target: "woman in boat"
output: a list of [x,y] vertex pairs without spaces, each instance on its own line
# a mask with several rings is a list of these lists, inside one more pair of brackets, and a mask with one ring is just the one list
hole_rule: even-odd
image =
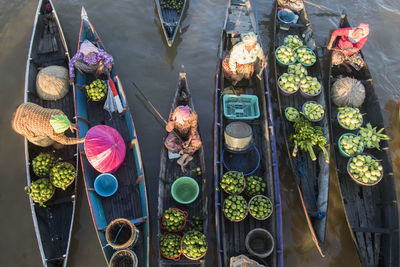
[[364,62],[360,54],[358,53],[364,45],[368,38],[369,32],[369,25],[367,24],[361,23],[358,27],[354,28],[340,28],[335,30],[332,34],[331,38],[327,47],[328,50],[332,50],[333,43],[337,37],[341,37],[337,43],[332,54],[332,65],[338,65],[342,64],[346,67],[347,71],[352,72],[348,64],[351,64],[354,68],[358,70],[364,66]]
[[12,120],[12,127],[14,131],[24,136],[32,143],[39,146],[46,147],[52,145],[56,148],[60,148],[64,145],[71,145],[84,142],[85,138],[80,139],[68,137],[63,134],[69,128],[72,132],[77,129],[75,125],[70,123],[66,115],[61,110],[44,108],[36,104],[27,102],[19,105],[16,111],[14,112]]
[[[202,143],[199,134],[197,130],[198,122],[198,118],[196,112],[192,110],[189,106],[185,105],[179,105],[169,117],[168,122],[166,126],[166,131],[169,133],[164,143],[165,147],[172,153],[178,153],[182,155],[177,161],[177,162],[181,167],[182,172],[185,172],[185,166],[193,159],[192,155],[201,147]],[[179,135],[179,137],[176,136],[175,133]]]
[[102,74],[109,76],[112,67],[113,57],[109,54],[103,50],[98,48],[89,41],[85,40],[81,45],[79,50],[77,52],[72,58],[69,63],[69,70],[70,84],[72,85],[74,81],[75,74],[74,67],[82,73],[89,73],[93,74],[97,77]]
[[255,64],[257,60],[259,60],[261,67],[265,67],[266,63],[262,48],[257,41],[257,36],[252,31],[243,38],[243,41],[235,45],[228,54],[223,61],[222,64],[224,75],[227,79],[231,80],[233,85],[235,85],[244,78],[246,79],[250,79],[254,72],[255,68]]

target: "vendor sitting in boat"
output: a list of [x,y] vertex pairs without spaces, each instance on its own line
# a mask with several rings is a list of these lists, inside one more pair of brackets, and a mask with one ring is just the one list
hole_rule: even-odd
[[245,36],[242,41],[234,46],[229,53],[225,58],[222,63],[224,75],[227,79],[231,80],[233,85],[235,85],[244,78],[249,80],[254,73],[256,60],[259,59],[261,67],[265,67],[266,63],[262,48],[260,46],[257,42],[257,36],[252,32],[251,32]]
[[[196,112],[192,110],[189,106],[185,105],[179,105],[170,116],[168,122],[166,126],[166,131],[169,133],[164,143],[165,147],[172,153],[178,153],[182,155],[177,161],[177,162],[181,167],[182,172],[185,172],[185,166],[193,159],[192,155],[201,147],[202,143],[199,134],[197,130],[198,124],[198,118]],[[175,133],[179,135],[179,137],[176,136]]]
[[22,103],[13,114],[12,123],[12,128],[18,133],[24,136],[32,143],[39,146],[44,147],[52,145],[56,148],[61,148],[65,145],[71,145],[84,142],[85,138],[80,139],[68,137],[63,134],[68,128],[72,131],[77,129],[75,125],[70,123],[66,115],[61,110],[44,108],[33,103]]
[[364,45],[368,38],[369,32],[369,25],[367,24],[361,23],[358,27],[354,28],[339,28],[333,32],[331,38],[327,47],[328,50],[332,50],[333,43],[337,37],[341,37],[337,43],[332,54],[332,65],[339,65],[341,64],[345,66],[348,72],[351,72],[351,69],[348,64],[352,65],[357,70],[364,66],[364,62],[360,54],[358,53]]
[[89,41],[85,40],[81,45],[79,50],[72,58],[69,63],[69,70],[70,84],[72,85],[74,81],[75,74],[74,67],[83,74],[84,73],[89,73],[94,75],[97,77],[103,74],[109,76],[110,72],[112,68],[113,57],[109,54],[103,50],[98,48]]

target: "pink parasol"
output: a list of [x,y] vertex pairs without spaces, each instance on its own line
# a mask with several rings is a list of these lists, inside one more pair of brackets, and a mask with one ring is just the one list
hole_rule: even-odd
[[89,129],[87,133],[84,146],[86,155],[88,160],[93,167],[98,171],[102,173],[111,173],[115,171],[119,168],[123,161],[125,156],[126,151],[126,147],[124,142],[121,136],[118,131],[111,127],[104,125],[98,125]]

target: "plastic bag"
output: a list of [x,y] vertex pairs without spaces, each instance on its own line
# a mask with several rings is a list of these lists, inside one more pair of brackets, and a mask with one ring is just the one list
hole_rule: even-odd
[[230,267],[267,267],[265,266],[260,264],[255,261],[250,259],[244,255],[238,255],[240,256],[232,257],[230,259]]

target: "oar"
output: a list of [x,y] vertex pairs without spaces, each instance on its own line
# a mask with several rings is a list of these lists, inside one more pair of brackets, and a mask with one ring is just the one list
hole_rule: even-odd
[[[165,126],[167,125],[167,122],[163,117],[157,110],[150,101],[145,95],[132,80],[133,87],[134,86],[136,88],[147,102],[148,104],[154,111],[163,122],[164,122]],[[182,143],[183,144],[184,142],[177,133],[173,130],[172,131]]]
[[303,2],[309,4],[318,8],[325,11],[328,11],[338,16],[340,16],[340,14],[334,10],[324,6],[318,5],[308,1],[304,0],[303,1]]

